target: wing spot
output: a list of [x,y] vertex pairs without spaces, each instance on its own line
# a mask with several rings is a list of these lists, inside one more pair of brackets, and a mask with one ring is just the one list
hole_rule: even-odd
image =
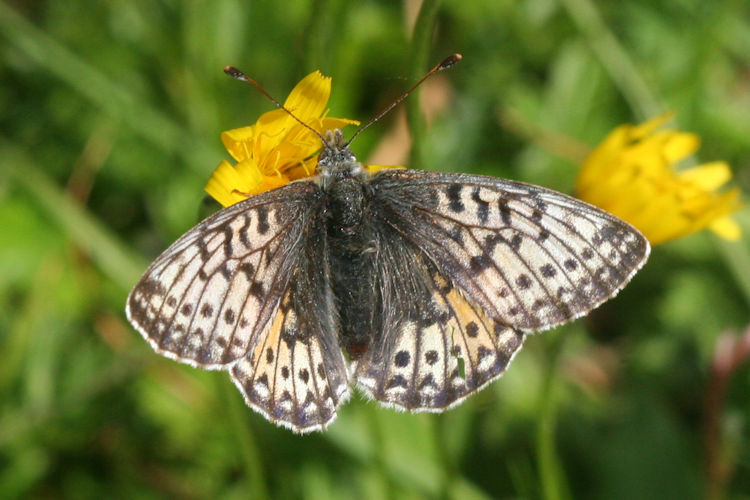
[[550,235],[549,231],[545,229],[542,229],[539,234],[537,238],[537,240],[541,243],[545,242],[549,237]]
[[484,242],[485,250],[487,254],[492,254],[496,246],[502,241],[503,241],[503,237],[495,233],[485,236]]
[[478,354],[477,358],[479,362],[488,356],[492,355],[492,351],[485,346],[484,345],[480,345],[478,349]]
[[227,264],[228,263],[223,263],[220,269],[220,272],[225,279],[225,280],[229,281],[232,275],[232,273]]
[[265,235],[270,229],[268,221],[268,212],[266,208],[262,206],[256,207],[256,211],[258,218],[258,225],[257,229],[260,235]]
[[447,233],[450,238],[463,247],[464,241],[463,234],[460,226],[456,226],[451,229]]
[[432,387],[433,389],[437,389],[437,385],[435,384],[433,376],[430,374],[426,375],[419,384],[418,389],[422,390],[428,386]]
[[181,314],[185,316],[190,316],[192,312],[193,309],[192,304],[185,304],[181,309]]
[[207,274],[203,268],[201,268],[198,273],[198,276],[201,281],[205,281],[208,279],[208,275]]
[[536,209],[532,211],[531,219],[535,222],[539,222],[542,218],[542,212],[537,209]]
[[489,203],[481,199],[479,195],[480,191],[479,187],[475,187],[472,191],[472,199],[477,205],[477,216],[481,224],[486,224],[488,217],[488,211]]
[[317,368],[317,372],[320,377],[324,377],[325,376],[325,372],[324,368],[323,363],[318,363]]
[[594,256],[594,252],[589,248],[585,248],[581,253],[582,257],[587,260],[589,260],[593,258]]
[[502,298],[507,298],[510,294],[510,290],[506,287],[502,287],[504,288],[501,288],[498,295]]
[[167,301],[167,305],[172,308],[175,307],[176,303],[176,301],[175,297],[171,296],[170,296]]
[[236,318],[234,311],[231,308],[226,310],[224,315],[224,319],[227,324],[233,324]]
[[519,234],[515,234],[512,238],[510,242],[510,246],[514,251],[518,251],[520,247],[523,240],[523,237]]
[[386,389],[390,389],[396,387],[407,388],[408,384],[406,379],[400,375],[396,375],[388,381]]
[[285,380],[289,378],[289,369],[287,366],[283,366],[281,369],[281,374],[282,376]]
[[451,184],[447,189],[446,193],[449,201],[449,209],[454,212],[458,213],[462,212],[465,208],[461,198],[462,184]]
[[227,344],[227,342],[225,338],[223,337],[217,337],[215,341],[218,346],[222,348],[225,348]]
[[202,307],[201,311],[201,315],[205,318],[210,318],[213,314],[213,308],[210,304],[207,303]]
[[498,338],[499,338],[501,334],[505,331],[506,327],[500,323],[496,322],[495,322],[493,327],[493,331],[497,339]]
[[254,272],[254,267],[251,263],[247,262],[242,262],[244,263],[240,264],[238,268],[240,272],[244,273],[248,279],[249,280]]
[[472,338],[476,338],[477,337],[479,332],[479,328],[475,321],[470,321],[466,326],[466,331],[468,336]]
[[305,383],[309,382],[308,381],[310,376],[309,372],[307,368],[304,368],[299,371],[299,378]]
[[250,294],[257,298],[259,298],[263,295],[264,291],[263,283],[262,283],[258,281],[255,281],[251,284],[250,289]]
[[499,198],[498,203],[502,221],[505,225],[510,225],[511,221],[511,211],[508,205],[508,200],[503,198]]
[[522,289],[527,289],[531,286],[532,282],[528,275],[526,274],[521,274],[516,280],[516,284]]
[[542,266],[541,265],[540,270],[541,274],[546,278],[553,278],[557,273],[557,269],[556,271],[555,267],[550,264],[546,264]]
[[569,259],[565,260],[564,265],[565,269],[572,272],[576,270],[578,266],[578,262],[573,259]]
[[470,260],[470,268],[473,273],[479,273],[486,269],[490,266],[490,260],[485,254],[481,254],[483,255],[473,256]]
[[314,395],[312,391],[308,390],[306,394],[305,399],[303,403],[303,405],[305,408],[311,404],[312,403],[314,399]]
[[425,353],[425,362],[429,365],[433,365],[438,361],[439,357],[438,352],[435,350],[430,350]]
[[266,362],[270,364],[271,363],[274,361],[274,353],[273,349],[269,347],[266,351]]
[[200,257],[202,262],[205,262],[210,259],[210,254],[207,248],[207,243],[205,239],[201,239],[200,243],[197,245],[199,249]]
[[405,367],[409,364],[410,360],[410,355],[408,351],[402,350],[397,353],[394,358],[394,362],[397,367]]

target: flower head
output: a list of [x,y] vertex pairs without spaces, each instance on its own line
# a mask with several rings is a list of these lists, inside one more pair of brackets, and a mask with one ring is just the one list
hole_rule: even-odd
[[[223,160],[214,171],[205,188],[206,192],[226,207],[265,191],[282,186],[294,180],[313,175],[317,162],[316,152],[322,147],[320,137],[296,120],[281,108],[262,114],[254,125],[223,132],[221,136],[223,144],[237,163],[233,165]],[[304,78],[291,92],[283,105],[300,120],[319,133],[359,122],[343,118],[327,117],[327,105],[331,90],[331,79],[316,71]]]
[[731,177],[729,166],[723,162],[714,162],[678,171],[673,167],[676,163],[694,153],[699,148],[700,138],[694,134],[671,130],[656,130],[672,116],[667,113],[637,126],[626,124],[615,129],[585,160],[577,180],[576,191],[579,198],[602,208],[634,225],[655,245],[708,228],[725,239],[736,240],[740,238],[740,228],[729,216],[741,206],[739,188],[718,191]]

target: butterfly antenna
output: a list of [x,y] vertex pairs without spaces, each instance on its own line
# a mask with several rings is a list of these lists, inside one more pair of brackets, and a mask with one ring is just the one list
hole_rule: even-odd
[[407,90],[384,109],[369,121],[360,127],[344,145],[347,146],[352,143],[355,138],[363,131],[390,111],[426,80],[434,74],[438,72],[451,67],[463,59],[461,54],[456,53],[448,57],[435,66],[424,75],[420,80]]
[[279,108],[283,110],[303,126],[314,133],[325,143],[323,135],[299,118],[290,110],[274,98],[257,82],[235,67],[230,66],[226,66],[222,69],[226,74],[235,79],[241,81],[248,83],[255,87],[257,89],[267,98]]

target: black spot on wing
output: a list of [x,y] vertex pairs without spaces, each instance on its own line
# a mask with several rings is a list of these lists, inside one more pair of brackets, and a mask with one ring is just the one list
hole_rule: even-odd
[[449,201],[449,209],[455,213],[461,213],[465,208],[463,202],[461,198],[462,184],[452,184],[447,187],[446,193]]
[[500,211],[502,222],[507,225],[510,225],[511,221],[511,211],[507,200],[502,197],[498,199],[498,207]]
[[486,201],[481,199],[479,195],[480,191],[479,187],[475,187],[472,191],[472,199],[477,205],[477,216],[481,224],[485,224],[488,219],[489,207],[489,203]]
[[267,208],[263,206],[259,206],[256,210],[256,212],[258,219],[258,234],[265,235],[269,231],[270,227],[268,221],[268,212]]

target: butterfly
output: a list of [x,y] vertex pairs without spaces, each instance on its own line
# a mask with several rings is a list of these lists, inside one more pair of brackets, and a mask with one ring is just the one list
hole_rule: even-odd
[[182,236],[153,262],[127,298],[127,318],[158,353],[192,366],[228,371],[247,404],[272,422],[300,433],[323,429],[335,419],[339,407],[351,394],[351,385],[383,405],[409,411],[441,412],[458,404],[503,374],[530,332],[548,329],[580,317],[615,295],[645,262],[650,251],[648,240],[629,224],[595,207],[555,191],[515,181],[476,175],[393,169],[370,174],[353,156],[339,129],[325,132],[315,175],[251,197],[210,216]]

